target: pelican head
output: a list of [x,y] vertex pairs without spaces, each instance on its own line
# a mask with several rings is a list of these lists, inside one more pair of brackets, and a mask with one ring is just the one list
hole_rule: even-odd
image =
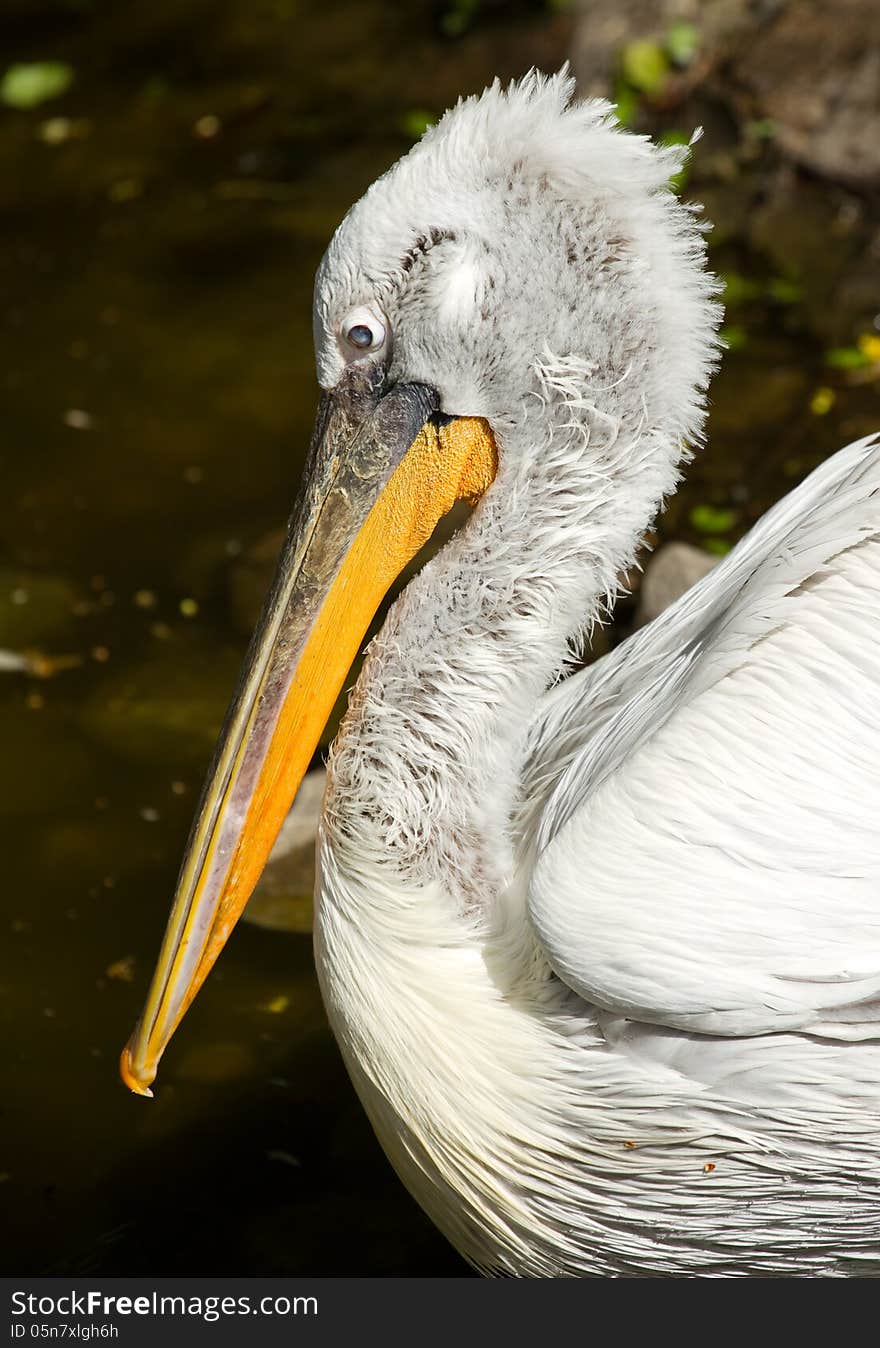
[[[575,640],[608,595],[662,497],[673,487],[685,448],[699,438],[717,319],[699,222],[667,186],[687,152],[620,131],[609,105],[597,100],[572,105],[573,80],[564,72],[548,79],[536,74],[460,102],[350,210],[330,244],[316,277],[314,327],[320,406],[299,506],[212,765],[182,868],[175,904],[143,1015],[123,1056],[123,1076],[133,1090],[147,1094],[161,1054],[253,889],[370,620],[388,588],[457,499],[477,505],[450,548],[460,559],[456,569],[429,569],[432,584],[446,587],[445,606],[424,606],[425,572],[404,595],[382,640],[400,650],[406,614],[410,640],[423,647],[435,640],[437,621],[465,625],[480,605],[493,604],[506,623],[517,621],[516,576],[526,573],[543,580],[538,600],[549,639]],[[392,852],[403,836],[394,771],[382,772],[380,733],[366,749],[337,755],[334,792],[387,826],[369,845]],[[439,789],[431,765],[409,764],[407,791],[418,778],[425,806],[438,808],[404,858],[426,883],[445,867],[487,875],[487,865],[451,859],[466,820],[441,817],[455,793]],[[519,680],[524,699],[554,675],[534,648],[534,674]]]
[[[671,442],[676,462],[682,440],[696,437],[714,346],[715,308],[706,301],[714,288],[704,269],[704,240],[692,208],[679,202],[668,187],[688,152],[682,146],[660,147],[618,128],[610,107],[599,99],[572,105],[573,80],[564,73],[548,79],[535,74],[505,90],[497,83],[483,94],[460,102],[352,208],[333,238],[318,271],[315,288],[314,327],[318,381],[325,391],[339,390],[354,368],[372,368],[390,386],[417,383],[433,388],[445,416],[486,418],[503,449],[502,459],[540,453],[532,422],[551,430],[548,387],[564,396],[549,399],[565,422],[578,421],[585,446],[613,430],[623,438]],[[526,436],[515,434],[528,421]]]

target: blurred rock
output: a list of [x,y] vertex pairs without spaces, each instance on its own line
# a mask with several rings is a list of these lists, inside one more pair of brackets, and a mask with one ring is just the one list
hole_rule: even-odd
[[880,303],[880,261],[871,255],[863,209],[847,193],[789,170],[778,172],[767,186],[764,195],[751,211],[747,232],[750,244],[768,259],[779,274],[798,277],[802,294],[798,312],[812,331],[830,346],[846,340],[854,329],[867,325]]
[[257,926],[273,930],[300,933],[311,931],[312,925],[316,838],[326,780],[324,768],[310,771],[304,779],[270,856],[259,883],[243,914],[243,919]]
[[666,544],[653,554],[646,566],[638,598],[635,624],[638,628],[651,621],[689,589],[713,568],[718,558],[686,542],[675,541]]
[[581,0],[576,4],[571,59],[582,93],[613,97],[622,51],[633,42],[667,45],[673,26],[685,22],[696,31],[696,56],[685,72],[670,71],[666,87],[653,95],[653,102],[672,107],[701,85],[731,107],[743,125],[764,123],[783,155],[825,177],[860,188],[880,185],[880,8],[874,0],[792,0],[784,4],[753,3],[747,0]]
[[773,121],[777,146],[792,159],[823,176],[863,188],[880,185],[880,6],[873,0],[798,0],[783,6],[762,32],[760,42],[749,42],[732,65],[731,79],[752,97],[751,115]]
[[[842,0],[832,6],[820,0],[759,3],[741,0],[581,0],[576,5],[571,59],[581,92],[617,100],[629,125],[654,137],[669,134],[672,115],[677,136],[700,124],[706,132],[692,159],[686,195],[706,203],[706,217],[716,225],[709,244],[716,250],[726,243],[745,242],[755,256],[742,264],[749,274],[761,273],[768,263],[784,281],[797,283],[803,298],[792,304],[791,323],[803,323],[827,345],[845,344],[874,321],[880,289],[880,238],[863,195],[880,187],[880,7],[875,0]],[[635,87],[626,78],[626,54],[636,47],[652,49],[666,72],[654,88]],[[694,53],[682,67],[673,60],[671,37],[683,24],[689,31]]]

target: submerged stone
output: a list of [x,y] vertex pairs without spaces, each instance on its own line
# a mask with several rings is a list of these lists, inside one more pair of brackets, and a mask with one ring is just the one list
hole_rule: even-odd
[[306,934],[312,930],[316,840],[326,778],[323,767],[307,774],[284,824],[257,887],[244,912],[243,919],[253,925],[272,930]]
[[651,621],[713,568],[718,559],[701,549],[683,541],[675,541],[662,546],[651,558],[646,566],[640,591],[636,617],[636,626],[641,626]]

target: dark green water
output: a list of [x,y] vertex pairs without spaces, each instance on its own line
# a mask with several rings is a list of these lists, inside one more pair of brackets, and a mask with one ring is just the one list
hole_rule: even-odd
[[[50,679],[0,674],[2,889],[0,1002],[5,1070],[0,1136],[3,1265],[9,1272],[442,1274],[463,1268],[395,1181],[361,1115],[324,1023],[307,938],[240,927],[169,1053],[154,1102],[131,1098],[116,1080],[116,1058],[141,1005],[198,788],[248,634],[248,574],[241,557],[285,522],[314,410],[309,304],[314,267],[346,206],[410,143],[414,122],[499,75],[558,65],[567,50],[567,19],[527,6],[498,7],[459,41],[442,35],[435,4],[158,0],[146,7],[14,0],[5,5],[4,61],[69,61],[77,76],[66,96],[28,112],[0,109],[0,295],[3,505],[0,538],[0,646],[71,659]],[[805,301],[768,301],[768,286],[784,269],[769,247],[758,257],[741,224],[719,240],[718,265],[757,280],[735,319],[747,338],[717,382],[712,444],[667,516],[663,532],[725,544],[828,451],[879,422],[875,382],[849,382],[822,362],[830,342],[853,343],[870,315],[866,300],[851,331],[822,333]],[[809,410],[817,389],[832,386],[835,403],[828,415]],[[731,131],[722,117],[706,139],[723,147]],[[708,174],[705,192],[724,208],[723,192]]]

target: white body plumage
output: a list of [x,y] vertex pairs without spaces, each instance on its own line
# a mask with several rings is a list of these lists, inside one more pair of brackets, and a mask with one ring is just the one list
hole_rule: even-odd
[[[316,939],[319,972],[330,1017],[358,1091],[389,1157],[416,1197],[467,1258],[486,1271],[533,1275],[666,1274],[843,1276],[876,1271],[880,1254],[876,922],[877,858],[871,742],[877,726],[869,675],[862,700],[806,713],[839,684],[847,641],[871,648],[869,593],[880,594],[880,547],[857,547],[880,492],[880,447],[862,443],[843,452],[782,505],[758,532],[649,630],[541,700],[529,728],[526,772],[544,806],[527,812],[523,860],[496,903],[467,911],[440,883],[417,888],[387,876],[361,833],[345,837],[331,781],[330,822],[321,836]],[[589,788],[536,866],[532,844],[536,819],[570,806],[565,768],[587,753],[617,755],[619,727],[630,728],[641,754],[593,766],[602,784],[593,799]],[[682,693],[681,660],[690,667],[693,699]],[[690,658],[708,629],[715,641]],[[840,535],[836,500],[850,519]],[[555,786],[547,774],[557,744]]]

